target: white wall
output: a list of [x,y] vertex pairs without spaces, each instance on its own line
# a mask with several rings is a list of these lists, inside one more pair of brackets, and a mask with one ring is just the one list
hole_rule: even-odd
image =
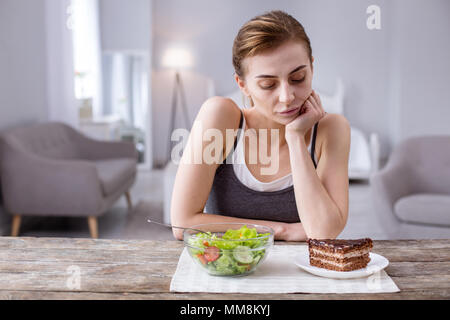
[[134,51],[138,50],[149,51],[151,48],[151,0],[100,0],[100,18],[101,44],[103,51]]
[[[310,38],[315,59],[314,86],[326,92],[334,92],[336,77],[342,77],[346,89],[344,107],[344,112],[352,126],[357,127],[367,134],[374,132],[379,134],[381,142],[381,153],[383,157],[387,156],[389,145],[389,123],[385,120],[389,109],[387,91],[389,87],[389,66],[387,62],[389,54],[390,29],[387,23],[386,18],[390,10],[388,1],[352,0],[341,1],[321,0],[319,1],[305,1],[305,8],[296,11],[294,16],[303,23]],[[367,6],[377,4],[381,10],[381,30],[369,30],[365,22],[369,16],[366,12]]]
[[45,12],[44,0],[0,0],[0,131],[21,124],[47,120],[47,106],[46,81],[44,77],[46,69]]
[[391,97],[392,119],[392,137],[395,143],[411,136],[437,134],[450,134],[450,18],[450,1],[444,0],[421,1],[417,0],[396,0],[392,9],[395,14],[394,33],[392,49],[392,64],[394,68],[392,75],[392,92]]

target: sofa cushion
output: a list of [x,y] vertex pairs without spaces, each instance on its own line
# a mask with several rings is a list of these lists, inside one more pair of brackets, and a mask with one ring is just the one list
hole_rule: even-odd
[[13,139],[16,143],[26,150],[43,157],[57,159],[79,159],[80,157],[78,148],[73,138],[73,132],[70,127],[61,123],[50,122],[29,126],[25,126],[12,129],[7,133],[8,139]]
[[394,206],[395,213],[400,219],[407,222],[438,225],[441,226],[446,226],[450,227],[450,195],[436,194],[413,194],[399,199]]
[[128,158],[120,158],[118,159],[99,160],[94,162],[98,173],[104,195],[107,196],[113,193],[131,178],[136,174],[136,160]]

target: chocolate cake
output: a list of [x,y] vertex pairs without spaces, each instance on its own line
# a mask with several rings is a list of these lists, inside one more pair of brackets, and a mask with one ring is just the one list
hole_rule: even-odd
[[369,253],[373,246],[372,240],[368,237],[363,239],[346,240],[336,239],[309,239],[308,242],[310,265],[331,270],[340,271],[351,271],[363,268],[365,268],[370,261]]

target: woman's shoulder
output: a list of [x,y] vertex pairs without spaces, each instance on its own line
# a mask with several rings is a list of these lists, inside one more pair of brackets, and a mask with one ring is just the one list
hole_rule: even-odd
[[220,129],[236,129],[239,127],[239,123],[241,114],[241,110],[232,99],[219,96],[213,96],[215,97],[208,98],[202,105],[197,116],[197,120],[201,121],[208,127]]
[[319,121],[319,127],[321,127],[323,131],[325,131],[329,133],[329,131],[334,132],[336,132],[333,130],[343,131],[341,130],[346,130],[350,128],[350,125],[347,119],[341,114],[330,113],[326,113],[324,117]]
[[342,114],[327,113],[319,122],[317,132],[317,142],[320,147],[320,151],[325,144],[331,144],[337,146],[344,146],[350,143],[350,132],[351,128],[348,120]]

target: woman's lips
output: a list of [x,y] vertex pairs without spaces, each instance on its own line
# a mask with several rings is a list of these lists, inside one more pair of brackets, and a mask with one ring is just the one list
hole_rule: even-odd
[[284,116],[288,116],[292,115],[296,113],[300,110],[300,107],[298,107],[284,112],[280,112],[278,113]]

